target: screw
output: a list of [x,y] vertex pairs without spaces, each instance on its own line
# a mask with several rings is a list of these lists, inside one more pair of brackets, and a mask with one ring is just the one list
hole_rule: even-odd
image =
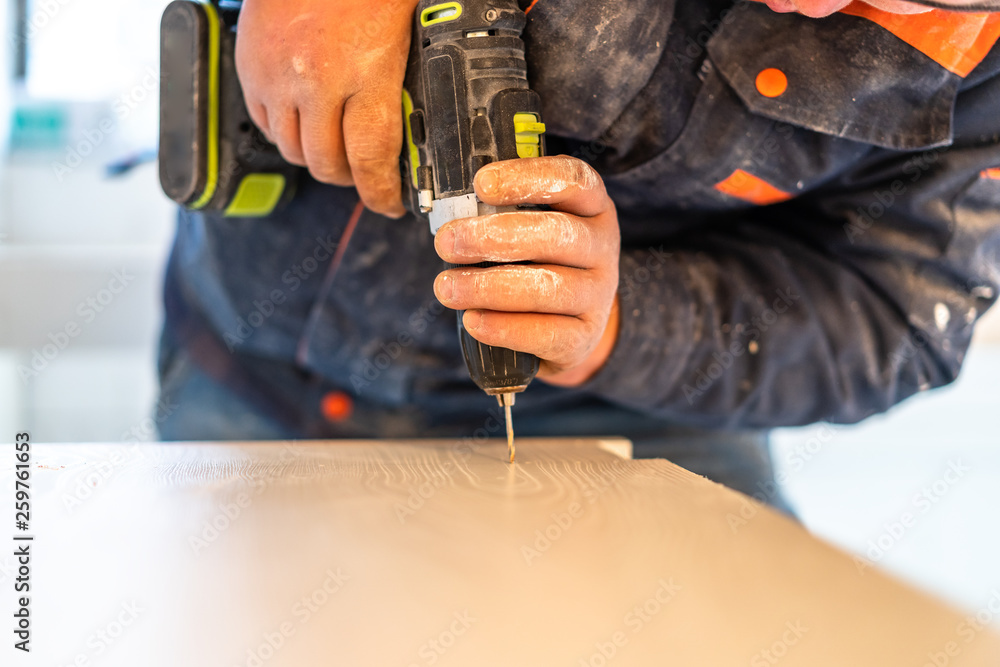
[[485,20],[489,22],[495,21],[498,17],[498,13],[496,9],[491,8],[485,12]]

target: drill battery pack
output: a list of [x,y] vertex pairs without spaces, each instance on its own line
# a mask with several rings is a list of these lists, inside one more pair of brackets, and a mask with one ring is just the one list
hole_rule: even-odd
[[190,209],[215,211],[233,217],[254,217],[267,215],[291,199],[301,169],[284,161],[276,147],[268,141],[250,119],[235,68],[235,29],[239,3],[216,4],[182,0],[174,0],[164,9],[160,26],[160,125],[158,163],[161,186],[169,198]]

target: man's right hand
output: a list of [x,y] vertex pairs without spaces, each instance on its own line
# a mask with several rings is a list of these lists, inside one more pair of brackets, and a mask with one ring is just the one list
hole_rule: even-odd
[[398,160],[402,143],[401,95],[416,0],[245,0],[241,9],[236,44],[236,64],[250,116],[288,162],[307,167],[316,180],[337,185],[354,185],[368,209],[397,218],[403,214]]

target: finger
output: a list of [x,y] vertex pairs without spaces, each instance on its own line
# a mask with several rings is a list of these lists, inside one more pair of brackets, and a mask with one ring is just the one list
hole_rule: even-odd
[[318,181],[335,185],[344,186],[353,185],[353,180],[344,145],[342,128],[343,112],[342,106],[330,105],[330,108],[313,109],[301,115],[302,148],[305,160],[311,174]]
[[578,317],[591,310],[598,302],[601,295],[600,285],[592,272],[552,265],[500,265],[486,268],[458,268],[442,272],[436,279],[434,285],[435,294],[444,306],[457,310],[480,309],[497,311],[551,313]]
[[474,338],[485,344],[533,354],[539,357],[546,372],[556,372],[576,365],[587,356],[600,337],[596,331],[596,323],[585,319],[553,314],[496,312],[492,311],[472,310],[464,312],[463,325]]
[[370,210],[392,217],[401,217],[405,212],[402,202],[401,180],[399,170],[399,156],[402,144],[402,127],[401,106],[398,93],[387,95],[383,92],[374,91],[370,93],[360,93],[348,99],[344,111],[343,132],[346,154],[355,185],[361,198]]
[[293,107],[269,112],[270,133],[283,158],[289,163],[305,167],[306,163],[302,148],[300,133],[299,113],[298,108]]
[[263,104],[258,103],[256,104],[248,105],[248,112],[253,122],[269,142],[274,143],[269,127],[269,119],[267,109]]
[[604,325],[604,329],[594,348],[577,364],[571,367],[556,368],[549,364],[543,363],[539,370],[538,377],[553,385],[567,387],[576,387],[588,380],[603,367],[613,352],[617,341],[620,325],[619,300],[615,297]]
[[485,261],[496,262],[513,262],[524,261],[587,268],[595,266],[610,253],[617,254],[618,236],[603,228],[578,217],[557,211],[518,211],[455,220],[444,225],[437,233],[434,241],[437,252],[445,261],[456,264],[471,264]]
[[595,216],[607,210],[611,205],[602,180],[594,169],[581,160],[565,156],[552,156],[535,158],[510,160],[494,163],[481,168],[476,174],[474,181],[476,192],[484,203],[495,205],[546,204],[557,210],[588,217]]

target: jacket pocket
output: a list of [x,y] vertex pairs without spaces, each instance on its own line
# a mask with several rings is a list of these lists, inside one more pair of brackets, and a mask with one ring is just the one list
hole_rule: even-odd
[[952,143],[952,112],[961,78],[873,21],[840,13],[817,21],[797,14],[778,14],[763,6],[748,3],[740,12],[738,18],[725,24],[707,48],[715,66],[751,112],[813,131],[889,149],[918,150]]

